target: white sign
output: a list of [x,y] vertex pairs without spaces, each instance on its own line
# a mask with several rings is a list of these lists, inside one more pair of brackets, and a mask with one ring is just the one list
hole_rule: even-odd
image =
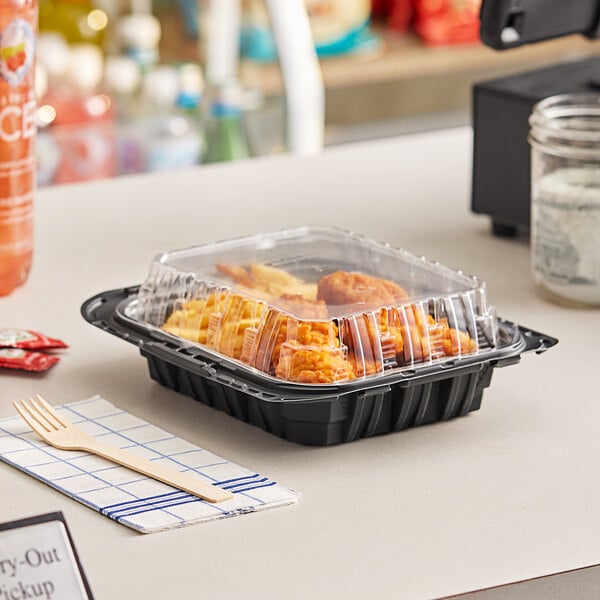
[[60,513],[53,514],[0,525],[0,600],[91,600],[92,596],[80,566],[64,521]]

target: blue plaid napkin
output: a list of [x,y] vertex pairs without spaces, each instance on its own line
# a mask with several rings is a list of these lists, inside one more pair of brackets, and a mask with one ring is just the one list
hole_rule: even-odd
[[247,469],[190,443],[116,407],[105,399],[97,395],[89,399],[55,408],[87,433],[109,443],[181,472],[193,472],[206,481],[231,491],[235,498],[219,503],[209,503],[189,494],[115,464],[103,458],[81,451],[65,451],[53,448],[42,441],[19,416],[0,420],[0,460],[16,467],[118,522],[144,533],[149,533],[286,505],[296,502],[298,494],[255,472]]

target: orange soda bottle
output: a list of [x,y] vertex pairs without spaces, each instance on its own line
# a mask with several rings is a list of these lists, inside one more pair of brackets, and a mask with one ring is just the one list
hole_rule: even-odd
[[0,0],[0,296],[9,294],[27,279],[31,264],[33,249],[33,199],[35,184],[35,118],[36,102],[34,88],[34,57],[37,27],[37,0]]

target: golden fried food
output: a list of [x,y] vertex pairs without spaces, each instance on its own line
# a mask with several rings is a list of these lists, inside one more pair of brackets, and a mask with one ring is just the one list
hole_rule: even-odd
[[[434,318],[423,305],[407,303],[407,293],[394,282],[364,274],[340,271],[324,276],[317,285],[305,283],[283,270],[252,262],[248,268],[232,265],[217,265],[218,270],[236,282],[236,292],[215,291],[202,299],[178,302],[162,328],[169,333],[197,342],[283,380],[304,383],[334,383],[382,373],[390,368],[468,354],[477,351],[477,342],[466,332],[450,327],[447,318]],[[333,318],[339,305],[346,305],[355,314]],[[248,290],[249,296],[242,295],[243,290]]]
[[328,310],[325,302],[317,300],[310,300],[299,294],[282,294],[272,303],[278,307],[287,311],[301,318],[326,319],[328,316]]
[[[348,358],[357,376],[371,375],[383,371],[384,361],[382,337],[387,331],[387,313],[383,310],[368,314],[363,314],[340,320],[340,336],[342,343],[348,347]],[[393,350],[395,357],[395,346]]]
[[316,300],[317,288],[316,284],[312,283],[307,283],[284,270],[259,263],[250,263],[249,266],[251,273],[259,287],[263,287],[272,294],[280,296],[285,294],[302,296],[308,300]]
[[437,321],[420,306],[413,304],[400,307],[376,311],[342,319],[340,323],[340,334],[341,342],[348,347],[348,359],[352,366],[357,377],[380,373],[392,366],[401,366],[471,353],[477,350],[477,343],[466,332],[450,327],[446,318]]
[[447,327],[445,333],[443,343],[444,352],[446,356],[462,355],[474,352],[476,351],[478,347],[477,342],[470,337],[469,334],[460,330]]
[[401,287],[392,281],[358,272],[349,272],[340,270],[323,276],[318,283],[317,299],[325,301],[329,305],[333,306],[346,305],[355,305],[362,309],[377,308],[400,303],[408,300],[408,293]]
[[276,310],[270,310],[261,327],[255,343],[254,355],[250,359],[250,364],[264,371],[268,372],[272,369],[276,368],[279,362],[281,346],[286,342],[293,341],[303,346],[334,348],[340,348],[340,343],[337,325],[332,321],[303,321],[286,315]]
[[436,321],[433,316],[425,312],[422,307],[413,304],[399,309],[394,309],[394,325],[391,329],[400,330],[403,341],[403,352],[397,356],[399,365],[415,362],[422,362],[430,359],[434,360],[448,356],[454,356],[467,354],[477,350],[477,342],[470,337],[468,333],[449,326],[447,318],[442,318]]
[[192,341],[204,344],[229,356],[237,358],[241,355],[245,330],[258,325],[264,308],[263,304],[243,297],[239,295],[213,292],[204,299],[194,300],[183,303],[181,307],[174,310],[162,327],[164,331]]
[[295,341],[285,342],[281,349],[280,358],[274,374],[283,379],[300,383],[332,383],[354,379],[355,375],[351,364],[344,357],[342,349],[338,348],[314,347],[305,346]]
[[162,329],[174,335],[199,343],[205,344],[207,340],[208,326],[210,317],[218,308],[219,304],[224,298],[223,294],[212,293],[207,298],[187,301],[175,306],[174,310],[163,325]]
[[218,272],[228,277],[235,282],[251,289],[255,284],[255,280],[246,268],[237,265],[223,264],[216,264],[215,267]]
[[249,263],[248,268],[242,266],[225,264],[215,264],[217,271],[226,276],[236,283],[238,291],[245,291],[262,299],[271,299],[286,295],[299,295],[308,300],[316,300],[317,290],[316,284],[306,282],[282,269],[259,263]]
[[230,293],[225,300],[221,302],[220,310],[210,315],[206,345],[215,349],[228,356],[235,358],[241,358],[246,329],[257,327],[264,309],[264,304]]

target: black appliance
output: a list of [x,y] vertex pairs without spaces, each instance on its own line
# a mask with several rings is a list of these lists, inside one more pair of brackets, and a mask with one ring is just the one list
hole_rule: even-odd
[[[491,216],[492,230],[495,235],[512,236],[530,228],[530,151],[528,141],[528,118],[535,103],[543,98],[558,94],[596,91],[600,90],[600,56],[558,65],[517,75],[478,83],[473,86],[472,113],[474,133],[472,195],[472,211]],[[578,0],[572,3],[561,0],[483,0],[481,8],[481,39],[488,46],[502,50],[578,32],[593,39],[600,36],[600,0]]]

